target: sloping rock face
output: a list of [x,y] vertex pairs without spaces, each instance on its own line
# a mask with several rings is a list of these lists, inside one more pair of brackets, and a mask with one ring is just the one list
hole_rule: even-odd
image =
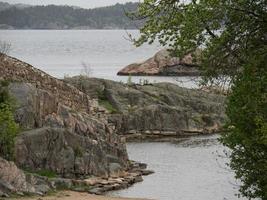
[[56,96],[59,102],[64,105],[76,110],[81,111],[85,111],[92,114],[93,110],[92,110],[95,106],[91,98],[86,95],[76,88],[57,79],[49,75],[42,71],[37,69],[30,65],[15,58],[6,56],[0,60],[0,79],[7,80],[13,82],[18,82],[29,83],[38,89],[46,91]]
[[[173,84],[167,83],[161,83],[150,85],[136,85],[128,86],[128,85],[107,80],[97,79],[90,79],[84,80],[83,84],[84,92],[91,95],[90,96],[103,98],[104,95],[107,101],[117,110],[117,113],[109,115],[109,121],[113,123],[120,134],[133,135],[137,134],[146,135],[160,135],[171,136],[186,135],[204,133],[210,133],[219,130],[222,126],[226,119],[224,107],[224,96],[207,93],[202,91],[183,88]],[[75,85],[76,77],[65,80]]]
[[81,177],[89,175],[108,176],[113,170],[111,166],[115,163],[120,166],[120,170],[125,170],[128,166],[128,158],[126,150],[125,142],[114,130],[113,125],[109,124],[105,114],[105,110],[101,109],[94,100],[76,88],[62,81],[56,79],[40,71],[25,63],[10,57],[6,57],[0,64],[0,79],[6,80],[10,82],[9,87],[10,92],[15,98],[17,105],[15,116],[16,121],[20,124],[21,129],[25,131],[18,136],[16,142],[16,164],[20,167],[29,169],[32,171],[37,171],[41,169],[45,169],[53,171],[64,177]]
[[150,58],[144,62],[142,63],[137,63],[131,64],[127,66],[118,72],[118,75],[131,75],[135,76],[139,75],[146,76],[199,76],[200,74],[199,70],[197,65],[193,64],[191,55],[187,55],[182,59],[176,57],[172,57],[169,52],[165,49],[164,49],[155,54],[152,58]]
[[14,162],[10,162],[0,157],[0,197],[7,197],[11,194],[21,194],[26,193],[39,194],[43,194],[43,192],[47,192],[50,188],[48,183],[44,180],[40,178],[36,177],[31,174],[25,174],[22,170],[18,169]]

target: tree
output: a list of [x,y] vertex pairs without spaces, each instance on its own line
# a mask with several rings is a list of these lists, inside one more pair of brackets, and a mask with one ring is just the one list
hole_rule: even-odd
[[242,180],[242,184],[240,190],[241,194],[249,198],[257,198],[267,199],[267,144],[266,140],[267,136],[266,126],[267,122],[267,93],[266,89],[267,77],[267,67],[267,0],[193,0],[189,1],[175,0],[145,0],[139,6],[136,12],[127,14],[133,19],[144,19],[146,24],[140,29],[141,35],[138,39],[133,38],[134,43],[139,46],[145,43],[153,43],[156,39],[162,45],[168,47],[173,54],[182,57],[188,53],[192,54],[196,62],[200,63],[204,76],[201,84],[208,85],[215,82],[230,79],[231,92],[227,104],[227,113],[229,120],[226,127],[228,129],[222,137],[223,144],[230,148],[232,152],[230,156],[230,165],[236,173],[236,177]]
[[18,130],[18,126],[15,122],[13,114],[14,110],[14,107],[12,103],[13,102],[8,93],[7,87],[7,83],[3,82],[0,85],[0,156],[8,160],[13,160],[14,156],[14,148],[15,138],[17,134]]

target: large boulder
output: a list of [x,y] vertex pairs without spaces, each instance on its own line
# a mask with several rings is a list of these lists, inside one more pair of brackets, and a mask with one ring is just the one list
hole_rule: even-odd
[[200,73],[197,65],[193,63],[193,59],[191,55],[190,54],[181,59],[177,57],[173,57],[168,50],[164,49],[157,53],[152,57],[145,61],[140,63],[134,63],[127,66],[118,72],[118,75],[129,75],[158,76],[196,76],[200,75]]

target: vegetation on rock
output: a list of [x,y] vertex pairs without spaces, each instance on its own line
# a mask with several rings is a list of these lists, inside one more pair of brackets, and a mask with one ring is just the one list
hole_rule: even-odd
[[[240,190],[241,194],[249,198],[256,198],[267,199],[267,145],[266,141],[267,135],[266,127],[267,121],[267,93],[266,89],[267,75],[266,71],[267,47],[267,39],[266,0],[238,0],[234,1],[226,0],[204,0],[180,1],[172,0],[168,1],[162,0],[145,0],[138,6],[138,11],[128,14],[134,19],[145,19],[146,23],[141,29],[141,37],[134,40],[135,44],[139,46],[146,42],[151,43],[157,40],[164,46],[169,47],[174,55],[182,56],[191,53],[201,66],[204,75],[203,84],[208,85],[217,82],[224,84],[230,78],[231,92],[227,106],[229,122],[227,128],[230,130],[222,137],[222,142],[232,150],[230,165],[236,173],[236,177],[243,181]],[[202,50],[200,55],[193,55],[198,49]]]
[[0,156],[7,160],[13,160],[14,158],[14,148],[15,138],[17,134],[18,130],[18,126],[15,122],[13,114],[14,112],[14,102],[9,95],[7,87],[8,87],[8,83],[6,82],[1,82],[0,89]]

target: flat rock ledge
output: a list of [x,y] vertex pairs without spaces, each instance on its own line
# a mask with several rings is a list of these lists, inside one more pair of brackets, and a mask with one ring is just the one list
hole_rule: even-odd
[[[102,195],[110,191],[119,190],[127,188],[131,186],[136,183],[143,181],[143,177],[154,173],[154,171],[146,169],[147,165],[143,163],[132,161],[128,170],[129,171],[122,172],[118,174],[114,174],[107,177],[90,177],[83,179],[71,179],[58,177],[52,178],[41,176],[34,174],[24,172],[16,167],[14,163],[9,164],[7,160],[6,163],[14,168],[18,171],[20,176],[18,180],[13,176],[13,178],[10,178],[10,174],[12,175],[16,175],[16,173],[7,173],[2,170],[1,171],[5,173],[5,177],[9,177],[7,180],[4,177],[0,178],[0,198],[9,198],[13,196],[24,196],[28,194],[40,196],[46,196],[50,191],[65,190],[69,190],[79,192],[86,192],[90,194],[98,195]],[[5,169],[9,169],[6,166]]]
[[153,131],[146,130],[148,131],[139,132],[135,130],[127,131],[129,132],[124,133],[125,139],[127,142],[146,141],[154,141],[158,142],[162,141],[163,142],[167,141],[182,140],[189,137],[193,136],[206,135],[210,135],[220,133],[223,131],[220,127],[212,127],[210,128],[201,129],[189,130],[167,131],[159,131],[151,130]]
[[131,168],[129,171],[122,173],[119,175],[114,175],[107,178],[105,177],[91,177],[83,180],[71,179],[55,178],[50,180],[51,185],[55,188],[60,188],[67,189],[78,192],[87,192],[90,194],[98,195],[102,195],[110,191],[119,190],[127,188],[131,186],[136,183],[144,181],[143,180],[143,176],[146,176],[154,173],[154,171],[146,169],[147,165],[143,163],[139,163],[137,162],[131,161]]

